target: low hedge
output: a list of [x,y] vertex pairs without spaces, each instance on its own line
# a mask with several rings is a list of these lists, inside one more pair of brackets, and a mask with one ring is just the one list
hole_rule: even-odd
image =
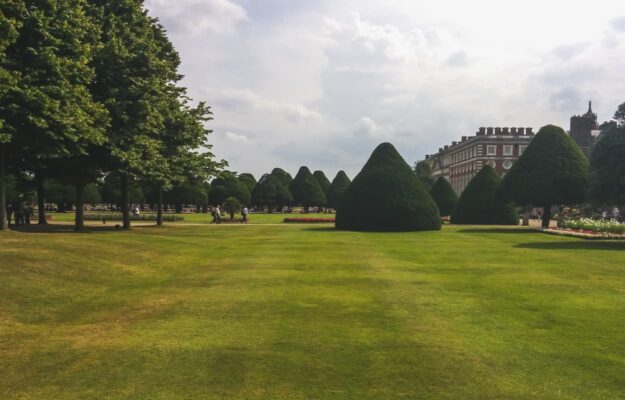
[[[115,213],[113,214],[85,214],[84,217],[85,221],[123,221],[122,213]],[[133,221],[138,221],[155,222],[157,218],[157,214],[142,214],[138,216],[130,215],[130,219]],[[181,216],[168,214],[164,214],[161,219],[165,222],[171,222],[182,221],[185,219]]]

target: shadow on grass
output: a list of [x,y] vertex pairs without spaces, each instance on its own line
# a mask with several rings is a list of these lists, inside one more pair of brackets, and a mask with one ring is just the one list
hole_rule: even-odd
[[527,249],[548,250],[616,250],[625,251],[625,241],[616,242],[618,241],[583,240],[580,239],[572,242],[549,242],[519,243],[514,247]]
[[70,224],[48,224],[44,225],[34,224],[29,225],[21,225],[19,226],[11,225],[11,231],[23,233],[35,233],[39,234],[43,233],[48,234],[61,234],[76,233],[80,234],[85,233],[93,233],[114,232],[116,231],[123,232],[112,225],[95,226],[91,225],[85,227],[83,231],[78,232],[74,230],[74,226]]
[[494,228],[474,228],[462,229],[457,232],[460,233],[476,233],[497,234],[520,234],[539,233],[538,229],[532,228]]

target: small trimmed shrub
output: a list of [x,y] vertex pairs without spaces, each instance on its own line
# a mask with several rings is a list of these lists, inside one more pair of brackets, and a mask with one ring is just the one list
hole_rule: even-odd
[[519,219],[513,204],[496,198],[495,193],[500,182],[500,178],[492,167],[487,165],[472,179],[461,195],[455,211],[452,216],[451,223],[456,224],[511,225],[518,225]]
[[441,216],[448,216],[452,215],[457,205],[459,198],[450,184],[444,177],[439,177],[430,190],[430,194],[439,207]]
[[346,191],[337,211],[336,218],[336,228],[358,231],[404,231],[437,230],[441,229],[441,220],[437,205],[414,173],[412,169],[390,143],[383,143],[376,148],[362,170],[349,186]]

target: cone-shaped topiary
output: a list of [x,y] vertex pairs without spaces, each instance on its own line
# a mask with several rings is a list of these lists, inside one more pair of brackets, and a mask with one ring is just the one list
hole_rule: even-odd
[[376,148],[366,164],[347,189],[337,211],[336,220],[336,228],[359,231],[400,231],[439,230],[441,226],[439,210],[436,204],[410,167],[391,143],[383,143]]
[[562,128],[552,125],[548,125],[541,128],[527,148],[512,167],[501,183],[497,194],[500,198],[513,201],[518,205],[524,206],[529,205],[537,207],[544,207],[543,218],[543,227],[547,227],[551,219],[551,209],[552,205],[571,204],[578,204],[584,201],[588,189],[589,179],[589,168],[588,161],[582,151],[570,136],[566,134]]
[[277,177],[288,190],[293,180],[292,176],[287,172],[284,170],[280,168],[274,168],[270,174],[276,177]]
[[295,204],[306,207],[315,206],[322,206],[326,205],[327,201],[326,197],[321,187],[318,182],[307,167],[302,166],[291,183],[290,188]]
[[519,221],[516,211],[512,203],[505,202],[496,198],[495,193],[501,180],[493,168],[487,165],[471,180],[461,195],[451,219],[451,223],[456,224],[510,225],[518,225]]
[[328,190],[327,194],[328,206],[332,208],[336,209],[340,203],[343,197],[345,191],[351,182],[351,181],[344,171],[339,171]]
[[319,170],[318,170],[313,173],[313,175],[318,182],[327,198],[327,192],[331,184],[327,177],[325,175],[323,171]]
[[458,197],[449,182],[443,177],[439,177],[430,190],[430,194],[438,206],[441,216],[450,216],[454,211],[458,202]]

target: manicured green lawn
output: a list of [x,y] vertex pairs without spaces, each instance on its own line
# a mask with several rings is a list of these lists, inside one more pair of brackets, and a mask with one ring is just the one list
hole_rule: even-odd
[[0,235],[0,399],[550,399],[625,399],[625,242],[588,242],[516,229],[445,227],[442,232],[384,234],[339,232],[327,226],[202,226],[140,227],[129,233],[107,231],[82,234],[13,232]]

